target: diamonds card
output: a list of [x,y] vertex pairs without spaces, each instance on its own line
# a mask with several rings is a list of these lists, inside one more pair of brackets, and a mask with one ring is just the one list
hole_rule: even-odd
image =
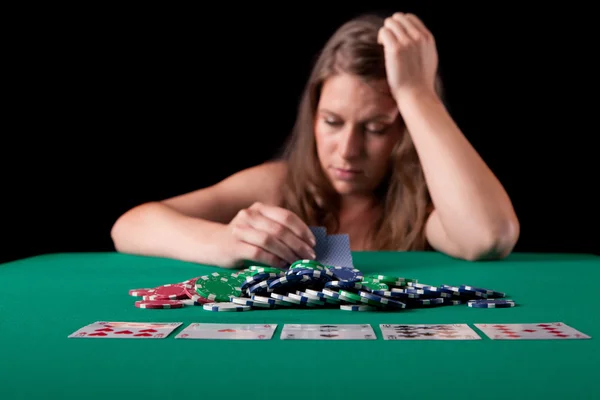
[[573,339],[590,339],[591,337],[561,322],[552,322],[548,323],[507,324],[473,324],[479,329],[487,335],[490,339],[505,340],[524,340],[533,339],[550,340]]

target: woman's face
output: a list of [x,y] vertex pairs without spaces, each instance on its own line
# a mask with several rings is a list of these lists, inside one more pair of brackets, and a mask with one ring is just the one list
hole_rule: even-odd
[[400,117],[396,102],[389,94],[387,81],[365,83],[353,75],[342,74],[331,77],[324,83],[316,112],[315,125],[315,134],[318,156],[322,167],[336,191],[342,195],[370,195],[379,184],[388,170],[391,152],[402,136],[401,125],[394,122]]

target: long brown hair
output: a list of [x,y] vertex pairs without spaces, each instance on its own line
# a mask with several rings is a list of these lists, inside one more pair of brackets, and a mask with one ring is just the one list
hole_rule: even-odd
[[[344,23],[332,36],[318,55],[300,102],[296,122],[284,150],[283,156],[288,166],[287,178],[283,188],[283,206],[294,212],[310,225],[326,226],[329,234],[337,231],[339,224],[338,216],[340,199],[321,168],[317,155],[314,128],[316,110],[324,81],[333,75],[342,72],[354,75],[366,81],[387,79],[383,48],[377,41],[378,32],[386,18],[376,14],[365,14]],[[424,231],[425,224],[431,208],[431,201],[420,162],[411,138],[404,127],[402,119],[398,118],[404,132],[393,151],[387,176],[375,193],[382,211],[371,230],[369,250],[423,250],[427,248]],[[436,89],[441,97],[441,83],[438,75]]]

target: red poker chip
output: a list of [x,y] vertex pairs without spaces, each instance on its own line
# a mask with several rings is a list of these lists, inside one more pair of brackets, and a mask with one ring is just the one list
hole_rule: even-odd
[[168,309],[181,308],[185,307],[185,302],[180,300],[144,300],[140,301],[136,301],[134,305],[138,308],[153,309]]
[[175,284],[168,284],[156,287],[143,296],[143,300],[171,300],[188,299],[185,289],[186,284],[182,283]]
[[197,293],[195,286],[196,282],[198,278],[194,278],[190,280],[184,285],[184,289],[186,294],[188,298],[194,301],[194,304],[205,304],[213,301],[210,300],[205,298],[204,298]]
[[128,292],[130,296],[139,297],[150,295],[154,290],[155,289],[149,288],[142,288],[138,289],[132,289]]

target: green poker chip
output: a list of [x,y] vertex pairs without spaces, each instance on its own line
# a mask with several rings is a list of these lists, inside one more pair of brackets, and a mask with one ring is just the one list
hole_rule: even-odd
[[196,292],[203,297],[214,302],[229,302],[231,297],[241,297],[242,291],[239,282],[239,278],[234,278],[229,274],[222,274],[218,272],[214,272],[209,275],[199,277],[195,285]]

